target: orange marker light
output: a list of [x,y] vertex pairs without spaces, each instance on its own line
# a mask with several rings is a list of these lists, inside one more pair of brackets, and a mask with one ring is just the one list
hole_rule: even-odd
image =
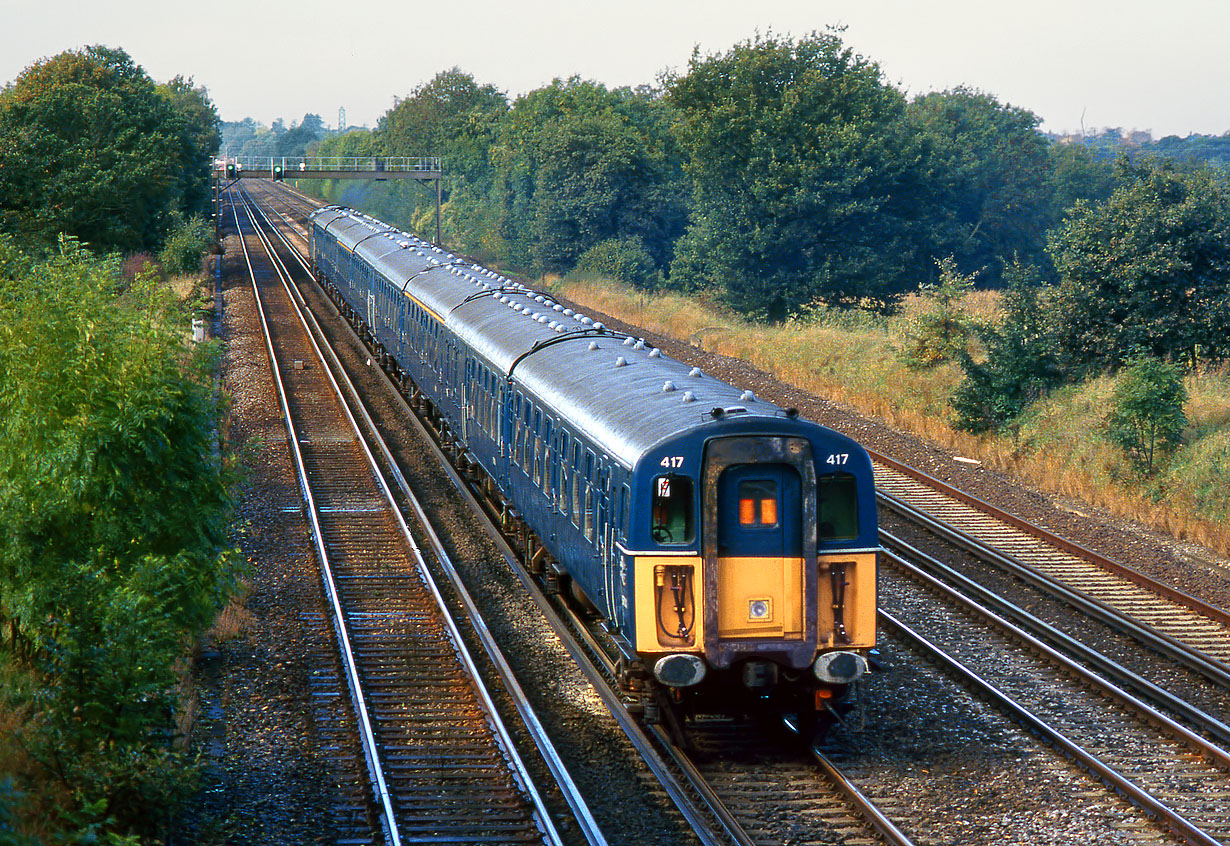
[[772,526],[777,524],[777,503],[776,499],[763,499],[760,501],[761,511],[761,525]]

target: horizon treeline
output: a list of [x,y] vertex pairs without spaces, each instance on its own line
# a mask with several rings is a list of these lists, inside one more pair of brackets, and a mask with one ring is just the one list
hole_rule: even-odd
[[[978,328],[984,355],[959,358],[968,378],[955,401],[961,428],[983,432],[1013,425],[1035,400],[1056,388],[1150,358],[1188,368],[1230,358],[1230,183],[1225,169],[1179,153],[1181,146],[1166,138],[1153,151],[1139,139],[1106,132],[1087,144],[1058,141],[1040,133],[1038,115],[965,87],[908,97],[886,81],[880,68],[829,31],[798,38],[759,35],[716,55],[694,53],[686,71],[664,75],[656,87],[612,88],[577,78],[557,81],[513,100],[456,67],[439,73],[389,110],[373,129],[326,138],[311,152],[337,156],[439,155],[444,169],[443,238],[449,248],[511,270],[538,276],[581,274],[615,279],[638,288],[686,293],[753,320],[775,322],[848,308],[890,314],[912,293],[932,302],[959,301],[959,286],[1003,289],[1005,308],[999,324]],[[435,234],[435,191],[409,183],[336,182],[323,185],[324,198],[361,208],[431,239]],[[950,333],[942,304],[925,335]],[[1211,140],[1198,146],[1206,157],[1219,149]],[[924,355],[922,367],[944,360]]]
[[[1132,168],[1115,166],[1119,156],[1139,163],[1152,148],[1116,133],[1102,133],[1087,144],[1055,142],[1039,131],[1037,115],[967,87],[908,98],[886,81],[878,65],[847,47],[836,33],[814,33],[799,39],[761,34],[718,55],[694,54],[686,71],[662,76],[657,87],[611,88],[573,76],[514,99],[456,67],[442,72],[397,102],[372,129],[329,136],[304,149],[316,155],[441,155],[444,166],[443,238],[450,247],[503,266],[538,275],[585,270],[608,273],[634,285],[704,293],[724,305],[755,318],[777,320],[820,306],[860,306],[888,312],[904,296],[937,281],[944,260],[980,287],[1004,287],[1004,269],[1015,262],[1036,268],[1043,279],[1060,278],[1048,234],[1060,228],[1069,213],[1108,201]],[[434,238],[434,192],[410,184],[327,185],[328,198],[365,205],[404,227]],[[1169,168],[1185,174],[1207,167],[1182,155],[1175,139],[1163,139]]]

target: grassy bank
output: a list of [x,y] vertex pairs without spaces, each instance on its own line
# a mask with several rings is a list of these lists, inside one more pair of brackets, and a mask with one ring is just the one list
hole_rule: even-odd
[[[1136,476],[1116,449],[1098,435],[1114,379],[1102,378],[1055,392],[1031,409],[1016,432],[1000,437],[974,437],[951,427],[948,399],[962,372],[949,364],[926,370],[911,370],[899,359],[894,342],[894,326],[881,318],[825,312],[777,326],[750,324],[691,299],[671,294],[651,295],[608,283],[569,279],[547,281],[562,296],[657,333],[693,342],[707,350],[742,359],[803,390],[840,402],[948,449],[1015,476],[1036,488],[1075,499],[1230,556],[1230,370],[1224,368],[1188,374],[1186,411],[1189,422],[1183,445],[1150,479]],[[995,298],[982,295],[968,305],[982,319],[995,312]]]

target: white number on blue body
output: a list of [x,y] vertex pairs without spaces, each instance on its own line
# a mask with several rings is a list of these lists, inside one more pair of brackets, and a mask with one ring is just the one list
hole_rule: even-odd
[[661,467],[669,469],[677,469],[683,466],[684,460],[684,456],[666,456],[661,460],[660,465]]
[[849,457],[849,453],[842,453],[840,454],[830,454],[827,459],[826,463],[829,465],[840,466],[847,464]]

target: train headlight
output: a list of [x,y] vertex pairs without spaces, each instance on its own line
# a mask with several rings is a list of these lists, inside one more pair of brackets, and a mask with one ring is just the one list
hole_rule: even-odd
[[758,598],[749,600],[748,605],[748,622],[768,622],[772,621],[772,600],[768,598]]
[[653,669],[654,676],[663,684],[672,687],[688,687],[698,684],[704,679],[706,672],[706,666],[703,660],[697,655],[677,653],[664,656],[655,663]]
[[813,669],[815,676],[819,681],[832,684],[848,684],[858,679],[867,671],[868,667],[866,659],[858,653],[842,651],[823,653],[816,659]]

